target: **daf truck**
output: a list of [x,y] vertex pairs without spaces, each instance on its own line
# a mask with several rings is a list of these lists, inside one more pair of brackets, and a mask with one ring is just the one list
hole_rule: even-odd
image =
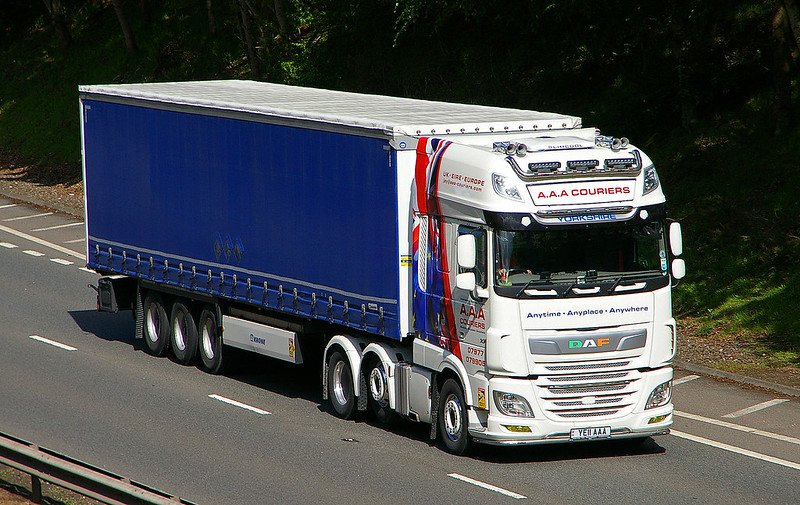
[[650,437],[668,433],[673,420],[671,363],[676,353],[676,324],[671,311],[671,289],[685,273],[680,224],[668,221],[661,183],[651,158],[624,138],[606,136],[569,115],[343,92],[258,82],[224,81],[79,86],[88,267],[99,272],[98,310],[131,310],[136,320],[136,334],[152,354],[219,374],[232,347],[295,363],[317,360],[321,367],[321,394],[336,415],[347,420],[365,411],[383,421],[400,418],[431,424],[431,433],[450,452],[463,455],[474,443],[509,445]]

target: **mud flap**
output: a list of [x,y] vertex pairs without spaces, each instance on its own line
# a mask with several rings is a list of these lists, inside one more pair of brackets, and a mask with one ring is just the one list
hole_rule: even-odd
[[141,291],[137,286],[136,292],[135,309],[134,313],[135,321],[135,338],[140,339],[144,338],[143,332],[144,322],[143,303]]
[[439,398],[440,394],[438,383],[438,374],[433,373],[431,377],[431,425],[430,440],[436,440],[438,431]]

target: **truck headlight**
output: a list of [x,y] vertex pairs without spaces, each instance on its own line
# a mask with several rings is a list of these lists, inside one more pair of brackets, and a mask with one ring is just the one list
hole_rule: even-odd
[[643,195],[646,195],[658,188],[659,184],[659,179],[654,165],[651,165],[645,168],[644,175],[644,188]]
[[668,404],[671,399],[672,380],[670,380],[657,386],[652,392],[649,397],[646,405],[645,410],[656,408]]
[[493,394],[495,404],[500,412],[506,416],[517,417],[534,417],[530,406],[526,399],[516,394],[499,391],[494,391]]
[[493,187],[496,193],[505,198],[518,201],[523,201],[522,197],[516,185],[505,176],[496,173],[492,175]]

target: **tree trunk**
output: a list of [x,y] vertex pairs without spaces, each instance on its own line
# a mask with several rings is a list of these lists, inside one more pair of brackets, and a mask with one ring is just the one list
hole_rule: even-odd
[[44,3],[50,15],[55,30],[59,39],[59,42],[62,47],[69,47],[72,43],[72,38],[64,16],[61,0],[43,0]]
[[773,62],[772,69],[774,90],[773,114],[774,126],[774,134],[779,135],[787,130],[791,124],[792,119],[791,114],[792,110],[791,89],[791,46],[793,42],[787,14],[783,4],[780,0],[774,0],[774,13],[772,28],[772,41]]
[[782,4],[788,18],[789,26],[791,30],[794,41],[794,45],[800,50],[800,6],[796,0],[782,0]]
[[288,24],[287,19],[285,13],[285,4],[284,0],[274,0],[274,5],[275,13],[279,28],[279,32],[281,36],[284,40],[288,42]]
[[244,39],[248,55],[248,60],[250,64],[251,70],[255,79],[260,79],[260,73],[255,45],[252,34],[250,16],[250,10],[246,4],[246,0],[239,0],[240,12]]
[[152,17],[152,12],[149,0],[140,0],[140,9],[143,19],[148,25],[151,21]]
[[124,36],[128,52],[132,55],[136,53],[138,49],[135,40],[134,36],[121,5],[121,0],[111,0],[113,5]]
[[208,19],[208,27],[210,35],[216,35],[217,31],[216,23],[212,7],[212,0],[206,0],[207,11]]

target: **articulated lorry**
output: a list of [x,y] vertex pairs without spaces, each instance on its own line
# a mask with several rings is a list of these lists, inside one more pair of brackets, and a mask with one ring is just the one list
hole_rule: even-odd
[[199,82],[80,86],[80,100],[88,266],[100,273],[97,308],[103,311],[133,310],[137,335],[151,352],[219,374],[232,347],[295,363],[319,362],[323,395],[336,415],[347,419],[367,410],[384,422],[398,417],[431,424],[431,437],[439,437],[446,450],[462,455],[474,442],[505,445],[645,437],[669,433],[676,324],[671,312],[671,288],[685,273],[679,224],[667,221],[664,195],[652,161],[624,138],[606,137],[569,115],[351,93],[245,81]]

